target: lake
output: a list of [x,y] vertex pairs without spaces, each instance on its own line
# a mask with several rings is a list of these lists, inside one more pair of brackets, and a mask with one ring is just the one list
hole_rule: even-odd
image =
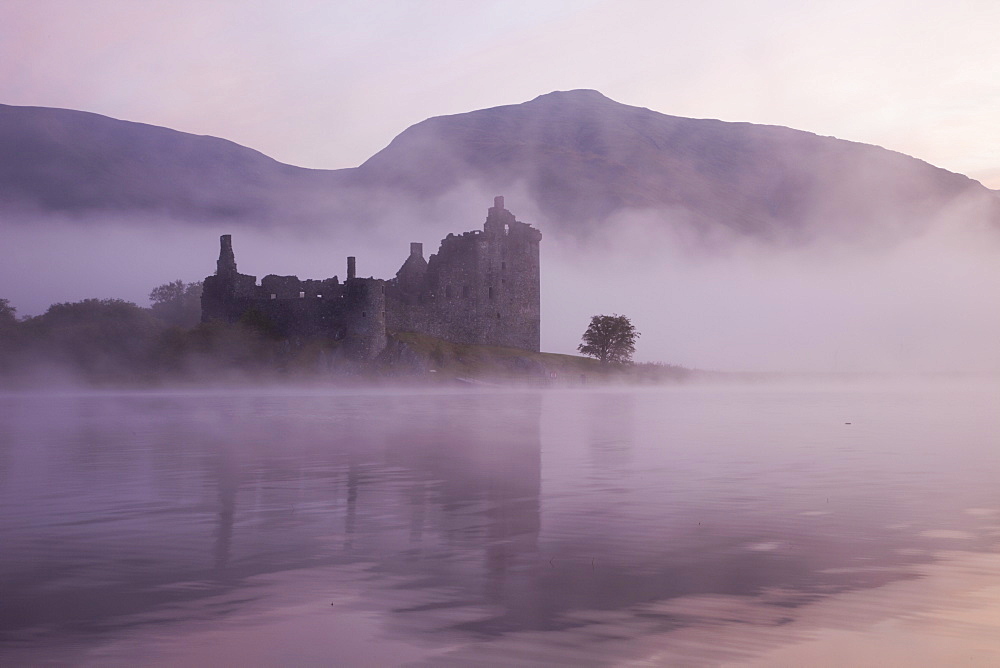
[[1000,663],[1000,382],[944,381],[535,390],[449,389],[261,390],[0,394],[0,663],[7,665],[791,665]]

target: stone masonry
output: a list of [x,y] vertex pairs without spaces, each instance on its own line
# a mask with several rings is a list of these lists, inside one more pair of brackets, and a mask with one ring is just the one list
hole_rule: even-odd
[[356,278],[355,258],[348,257],[347,278],[342,284],[337,277],[320,280],[302,280],[295,276],[266,275],[258,286],[256,277],[238,273],[230,235],[222,236],[216,274],[205,279],[202,300],[202,321],[236,322],[247,317],[264,318],[276,334],[293,342],[321,338],[344,342],[351,356],[369,360],[385,348],[387,331],[422,333],[456,343],[503,346],[538,352],[540,344],[539,232],[505,209],[503,197],[497,196],[488,212],[484,229],[445,237],[437,253],[424,260],[421,243],[410,243],[410,254],[393,279]]

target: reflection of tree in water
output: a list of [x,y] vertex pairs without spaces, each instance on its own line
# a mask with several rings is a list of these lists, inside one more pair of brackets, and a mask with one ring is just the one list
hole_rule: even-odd
[[601,475],[616,474],[628,463],[631,449],[634,445],[636,424],[636,395],[632,392],[607,392],[582,395],[581,400],[587,403],[588,439],[594,473]]

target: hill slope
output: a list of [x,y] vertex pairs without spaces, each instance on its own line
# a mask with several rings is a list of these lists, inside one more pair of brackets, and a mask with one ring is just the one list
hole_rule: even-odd
[[521,181],[550,219],[585,226],[624,209],[667,209],[686,213],[693,224],[717,223],[749,235],[770,237],[823,225],[878,226],[890,219],[903,223],[935,214],[963,195],[987,202],[995,199],[992,192],[973,180],[890,150],[781,127],[675,117],[615,102],[595,91],[580,90],[546,94],[526,103],[428,119],[402,132],[390,145],[358,168],[364,182],[410,191],[421,198],[437,194],[471,176],[500,190]]
[[151,125],[122,121],[91,113],[60,109],[0,105],[0,205],[8,210],[51,211],[77,214],[92,211],[126,211],[132,213],[165,213],[194,221],[212,218],[252,219],[271,215],[279,209],[283,195],[304,187],[317,188],[337,173],[308,170],[282,164],[258,152],[223,139],[189,134]]

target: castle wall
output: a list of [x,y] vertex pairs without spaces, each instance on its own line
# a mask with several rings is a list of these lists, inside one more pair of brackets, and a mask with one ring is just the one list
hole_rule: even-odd
[[448,236],[442,241],[439,251],[424,262],[421,243],[411,243],[410,255],[392,281],[355,278],[354,258],[348,258],[348,279],[342,284],[336,277],[320,280],[302,280],[294,276],[267,275],[258,286],[255,276],[238,274],[229,234],[222,237],[216,276],[206,277],[202,299],[202,322],[214,320],[236,322],[253,310],[266,317],[276,335],[293,341],[314,338],[342,339],[355,357],[372,358],[386,346],[386,330],[419,332],[457,343],[494,345],[539,351],[540,341],[539,231],[517,220],[504,206],[502,197],[498,197],[489,211],[483,230]]
[[536,351],[540,349],[540,317],[539,232],[529,225],[519,222],[503,205],[503,198],[498,197],[490,209],[483,230],[448,236],[442,242],[439,252],[429,259],[421,290],[407,289],[400,274],[389,290],[387,326],[392,330],[424,333],[458,343],[504,346]]
[[237,273],[230,243],[226,235],[221,240],[220,257],[229,259],[216,274],[205,279],[202,298],[202,322],[217,320],[234,323],[254,312],[265,321],[276,336],[295,342],[321,338],[344,342],[351,354],[362,359],[372,358],[386,346],[384,280],[352,278],[341,285],[337,277],[320,280],[302,280],[295,276],[267,275],[257,286],[256,277]]
[[363,359],[370,359],[382,351],[386,345],[386,298],[384,281],[375,279],[351,279],[345,285],[345,294],[344,299],[351,307],[344,320],[346,339],[354,351]]

